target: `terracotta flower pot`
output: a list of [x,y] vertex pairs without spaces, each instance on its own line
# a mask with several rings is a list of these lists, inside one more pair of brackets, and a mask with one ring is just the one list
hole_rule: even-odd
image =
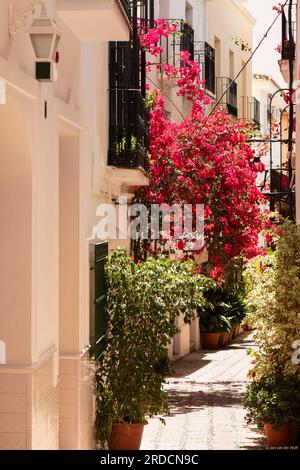
[[233,335],[233,331],[229,332],[228,344],[229,343],[232,341]]
[[218,349],[219,339],[220,334],[218,333],[212,333],[204,332],[202,333],[203,345],[204,349]]
[[279,430],[274,429],[273,425],[265,422],[264,426],[264,430],[266,435],[268,445],[274,447],[280,447],[292,445],[295,441],[297,437],[296,426],[292,423],[286,423],[281,426]]
[[227,331],[225,334],[225,343],[226,345],[229,344],[229,334]]
[[232,338],[234,338],[234,340],[237,336],[237,328],[234,328],[232,331]]
[[220,332],[219,337],[219,346],[224,346],[226,344],[227,336],[226,337],[227,333],[225,332]]
[[148,423],[125,424],[121,424],[117,423],[112,425],[112,432],[110,440],[108,444],[109,450],[139,450],[141,443],[143,434],[144,426]]

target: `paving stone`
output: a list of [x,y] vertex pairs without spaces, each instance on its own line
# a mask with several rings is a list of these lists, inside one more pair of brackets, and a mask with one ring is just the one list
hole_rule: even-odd
[[260,449],[265,448],[265,442],[263,437],[254,426],[246,426],[244,418],[246,413],[241,403],[247,380],[247,373],[251,366],[251,357],[247,356],[246,349],[253,346],[252,334],[248,332],[243,334],[229,346],[217,351],[203,351],[193,353],[175,362],[172,366],[172,375],[168,378],[165,386],[170,398],[171,408],[170,416],[165,418],[166,423],[165,427],[157,418],[151,419],[145,429],[141,449],[150,450],[163,450],[172,449],[181,450]]

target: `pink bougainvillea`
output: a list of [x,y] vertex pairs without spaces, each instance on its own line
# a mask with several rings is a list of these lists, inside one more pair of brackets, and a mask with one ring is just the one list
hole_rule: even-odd
[[[239,120],[233,121],[224,107],[219,107],[208,118],[206,111],[209,100],[204,91],[203,83],[199,77],[200,70],[198,64],[191,60],[187,52],[181,52],[179,68],[164,64],[164,71],[166,76],[177,79],[177,94],[186,97],[191,103],[190,115],[178,123],[166,119],[164,106],[165,102],[164,97],[156,90],[151,90],[149,169],[150,186],[136,190],[136,199],[147,204],[203,204],[205,208],[205,247],[209,253],[210,275],[220,280],[229,268],[243,263],[245,259],[257,256],[261,251],[258,246],[259,238],[263,225],[260,206],[263,196],[256,184],[258,174],[264,170],[264,166],[257,158],[248,141],[249,135],[254,130],[251,123]],[[170,30],[166,30],[163,20],[155,31],[151,30],[143,35],[142,44],[149,52],[159,54],[158,48],[153,48],[152,42],[158,43],[160,34],[171,34]],[[185,250],[185,241],[181,239],[176,241],[178,250],[183,250],[185,259],[196,254]],[[151,250],[153,255],[153,244]]]
[[279,14],[281,14],[282,13],[284,4],[280,3],[277,3],[279,4],[273,6],[272,9],[278,13]]
[[141,46],[146,50],[152,55],[157,56],[163,51],[162,47],[159,45],[162,37],[167,37],[171,34],[175,34],[177,27],[176,23],[172,24],[167,22],[163,19],[159,19],[155,21],[155,28],[151,28],[146,31],[141,24],[139,29],[140,35]]

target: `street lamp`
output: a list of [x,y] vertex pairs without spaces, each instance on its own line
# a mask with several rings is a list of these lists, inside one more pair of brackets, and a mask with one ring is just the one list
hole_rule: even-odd
[[29,30],[29,34],[36,58],[36,79],[40,81],[52,82],[56,80],[57,76],[57,66],[59,58],[58,51],[58,46],[61,38],[61,34],[58,29],[55,20],[46,16],[40,16],[42,17],[35,18]]

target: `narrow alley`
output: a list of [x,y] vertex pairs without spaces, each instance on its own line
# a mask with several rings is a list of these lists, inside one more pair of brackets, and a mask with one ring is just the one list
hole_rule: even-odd
[[242,406],[241,402],[247,379],[247,373],[251,365],[251,358],[246,354],[246,350],[253,346],[252,333],[247,332],[241,335],[229,346],[217,351],[204,351],[193,353],[172,364],[172,376],[168,380],[167,387],[172,405],[170,416],[166,418],[166,426],[157,418],[150,420],[145,429],[141,449],[150,449],[161,450],[165,449],[196,450],[223,450],[259,449],[265,447],[265,442],[255,426],[247,426],[244,419],[245,411]]
[[255,469],[254,459],[278,462],[290,453],[300,457],[300,0],[0,0],[0,407],[0,462],[21,464],[46,461],[85,466],[113,465],[133,469],[142,465],[196,465],[220,459],[233,465],[242,458]]

